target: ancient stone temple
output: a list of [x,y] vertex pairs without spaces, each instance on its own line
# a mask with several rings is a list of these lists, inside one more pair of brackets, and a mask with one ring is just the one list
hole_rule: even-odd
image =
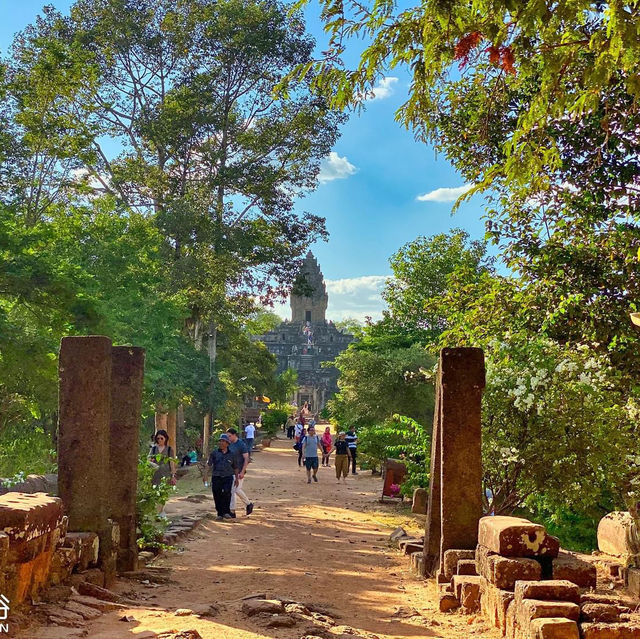
[[313,254],[309,252],[304,260],[298,279],[290,297],[291,313],[291,320],[285,320],[277,329],[257,338],[265,343],[269,351],[278,358],[278,374],[290,368],[298,371],[299,388],[294,400],[300,407],[307,401],[313,413],[323,409],[327,401],[337,390],[338,371],[333,367],[322,367],[323,362],[331,361],[353,341],[353,336],[340,330],[330,321],[326,319],[328,296],[322,272]]

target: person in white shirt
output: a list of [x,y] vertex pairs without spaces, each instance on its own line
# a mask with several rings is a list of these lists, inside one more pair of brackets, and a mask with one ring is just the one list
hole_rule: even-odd
[[250,456],[252,451],[255,437],[255,425],[252,423],[250,423],[245,426],[245,442],[247,446],[249,454]]

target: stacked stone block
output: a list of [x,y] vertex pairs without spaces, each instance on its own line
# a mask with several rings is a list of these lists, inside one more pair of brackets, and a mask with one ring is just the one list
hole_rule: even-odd
[[108,337],[64,337],[61,345],[59,365],[60,388],[58,453],[59,465],[58,484],[60,499],[40,493],[9,492],[0,497],[0,590],[14,605],[37,596],[46,586],[89,581],[97,585],[110,585],[115,580],[117,559],[124,571],[137,567],[136,526],[135,519],[138,443],[145,350],[132,347],[113,347]]
[[[458,608],[469,615],[479,610],[492,625],[500,629],[506,639],[640,639],[640,625],[629,622],[624,613],[630,612],[610,599],[580,591],[596,587],[596,570],[594,564],[560,551],[558,539],[547,534],[545,528],[520,517],[483,517],[480,521],[474,562],[470,561],[469,552],[465,550],[449,550],[444,557],[443,570],[446,577],[451,579],[451,583],[441,586],[440,611]],[[473,575],[472,562],[478,575]]]
[[631,514],[625,511],[618,511],[607,514],[599,523],[597,535],[599,551],[608,557],[624,580],[626,586],[631,594],[636,598],[640,598],[640,546],[640,533]]
[[554,637],[561,639],[579,639],[580,595],[578,587],[570,582],[559,580],[550,580],[546,581],[517,581],[514,591],[514,597],[508,608],[506,616],[506,639],[550,639]]
[[42,493],[31,494],[15,493],[8,493],[0,497],[0,541],[0,591],[15,605],[30,599],[38,599],[40,594],[49,582],[52,560],[66,532],[67,518],[63,515],[62,500]]

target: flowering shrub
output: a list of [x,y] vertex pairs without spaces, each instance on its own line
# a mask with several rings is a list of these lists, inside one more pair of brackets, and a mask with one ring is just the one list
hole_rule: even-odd
[[[593,509],[598,504],[601,513],[623,497],[628,497],[640,479],[640,467],[619,463],[626,453],[640,454],[636,432],[637,402],[625,392],[628,387],[620,373],[611,367],[605,356],[596,354],[588,343],[571,348],[543,338],[532,339],[508,334],[503,339],[490,342],[485,350],[487,365],[487,384],[483,400],[483,455],[485,467],[486,508],[499,514],[512,512],[516,508],[533,505],[540,494],[544,494],[546,508]],[[603,504],[603,493],[609,494],[610,504]]]

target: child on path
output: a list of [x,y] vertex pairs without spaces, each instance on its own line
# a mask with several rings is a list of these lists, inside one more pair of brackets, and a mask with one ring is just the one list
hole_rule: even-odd
[[239,486],[238,477],[239,471],[235,455],[229,449],[230,440],[227,434],[222,434],[219,439],[217,449],[211,452],[208,460],[208,464],[212,469],[212,478],[211,483],[213,496],[217,514],[216,521],[229,520],[233,518],[230,511],[231,494],[233,486]]
[[334,450],[336,451],[335,460],[335,470],[338,483],[340,482],[340,477],[342,473],[342,481],[346,484],[346,476],[348,475],[351,458],[351,454],[350,449],[346,440],[346,433],[342,430],[338,435],[334,445]]
[[329,467],[329,459],[331,452],[333,444],[333,440],[331,436],[330,427],[327,426],[322,437],[322,445],[323,449],[322,462],[322,466]]
[[317,483],[318,459],[318,450],[323,451],[322,446],[321,437],[315,434],[315,427],[309,426],[307,434],[302,441],[302,455],[305,461],[305,466],[307,473],[307,483],[310,484],[312,479],[311,473],[313,470],[313,481]]

